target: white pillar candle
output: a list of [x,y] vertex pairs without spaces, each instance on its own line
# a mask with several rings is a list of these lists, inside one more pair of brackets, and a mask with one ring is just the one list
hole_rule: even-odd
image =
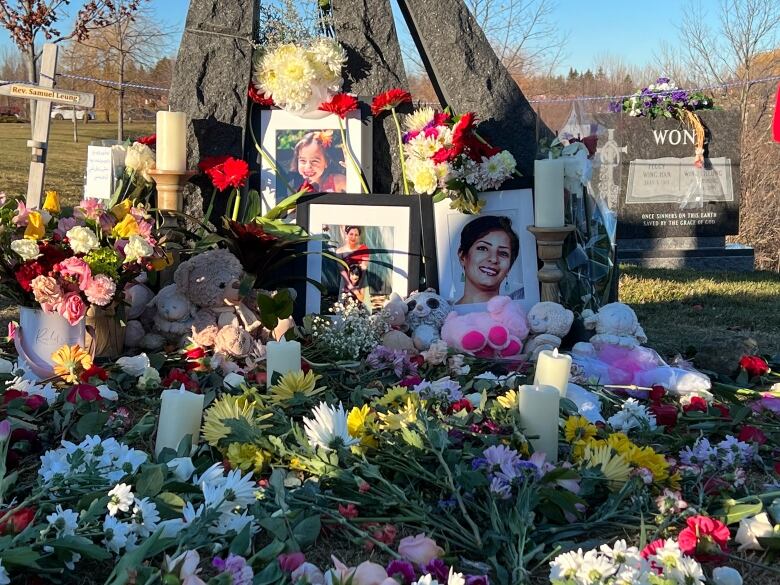
[[156,169],[166,171],[185,172],[187,165],[187,122],[185,112],[158,111],[156,117]]
[[166,447],[177,450],[180,442],[186,435],[190,435],[193,448],[198,444],[205,396],[187,391],[183,385],[178,389],[167,389],[162,392],[162,399],[156,441],[155,452],[156,456]]
[[267,382],[269,386],[272,384],[274,374],[277,373],[281,375],[291,371],[301,371],[301,347],[299,342],[295,341],[287,341],[283,337],[281,341],[268,341],[266,346]]
[[558,428],[560,395],[557,389],[551,386],[537,386],[523,385],[517,391],[521,425],[526,436],[534,436],[538,438],[528,438],[535,453],[545,453],[547,462],[557,462],[558,448]]
[[566,396],[572,361],[571,356],[564,354],[559,354],[557,349],[551,350],[544,350],[540,352],[536,365],[534,380],[534,385],[546,385],[554,387],[559,390],[561,398]]
[[555,159],[535,160],[534,165],[534,195],[535,227],[563,227],[565,223],[564,206],[564,162],[562,158]]

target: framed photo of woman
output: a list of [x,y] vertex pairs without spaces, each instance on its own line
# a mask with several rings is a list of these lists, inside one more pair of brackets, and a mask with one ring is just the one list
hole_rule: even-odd
[[[298,191],[306,180],[316,192],[331,193],[358,193],[362,190],[358,172],[345,151],[347,147],[370,185],[371,181],[371,139],[369,126],[362,123],[359,112],[353,112],[344,120],[347,140],[344,145],[337,115],[319,112],[313,117],[303,117],[278,109],[257,110],[251,121],[254,135],[259,142],[250,144],[250,157],[253,170],[259,170],[258,178],[253,179],[251,186],[261,194],[262,211],[266,212],[288,196]],[[263,154],[257,151],[258,146],[262,149]]]
[[[313,235],[324,236],[324,241],[309,242],[305,276],[309,279],[305,288],[305,313],[329,314],[332,305],[345,297],[363,304],[371,311],[380,310],[393,292],[405,296],[420,287],[420,268],[422,256],[426,257],[425,266],[435,271],[434,237],[429,237],[424,244],[421,236],[423,222],[433,223],[431,199],[417,196],[342,194],[317,194],[302,199],[297,206],[296,222]],[[320,283],[321,289],[314,285],[311,281]]]
[[479,215],[469,215],[450,209],[448,200],[437,203],[435,207],[436,241],[440,294],[452,302],[455,311],[462,313],[484,310],[485,304],[493,296],[504,295],[522,301],[525,310],[529,310],[540,298],[537,270],[536,241],[526,227],[534,224],[532,189],[518,189],[479,194],[485,205]]

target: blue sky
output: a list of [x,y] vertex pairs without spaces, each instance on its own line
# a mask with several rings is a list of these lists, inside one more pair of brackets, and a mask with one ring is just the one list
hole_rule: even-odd
[[[678,36],[673,22],[679,21],[684,3],[672,0],[656,0],[648,10],[624,0],[559,0],[554,19],[568,40],[565,57],[559,69],[564,73],[571,67],[582,70],[592,67],[599,56],[605,54],[620,55],[627,64],[642,65],[652,61],[654,51],[664,41],[673,43]],[[179,32],[183,29],[189,0],[151,0],[152,8],[163,24],[176,28]],[[11,46],[11,42],[5,30],[0,30],[0,48]],[[81,4],[80,0],[76,0],[73,5]],[[173,46],[178,45],[178,38]]]

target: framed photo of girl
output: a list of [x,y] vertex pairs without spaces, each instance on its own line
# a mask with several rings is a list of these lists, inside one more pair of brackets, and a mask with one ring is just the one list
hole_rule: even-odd
[[[435,244],[432,232],[424,243],[422,237],[422,224],[433,222],[433,210],[430,197],[372,194],[317,194],[300,199],[296,213],[296,222],[311,234],[325,236],[326,240],[309,242],[306,259],[306,278],[321,284],[322,290],[308,281],[305,288],[305,313],[329,314],[329,309],[344,296],[363,304],[371,311],[380,310],[393,292],[405,296],[420,287],[420,269],[422,256],[426,256],[425,269],[435,278]],[[328,256],[318,253],[327,252]]]
[[[353,112],[344,121],[345,126],[346,146],[343,141],[337,115],[318,112],[311,117],[303,117],[278,109],[257,110],[251,122],[264,156],[252,145],[254,168],[259,169],[259,182],[253,185],[261,195],[263,212],[269,210],[289,195],[298,191],[306,180],[316,192],[331,193],[361,193],[360,177],[356,168],[344,151],[345,147],[349,148],[354,160],[361,169],[369,185],[371,184],[371,140],[370,125],[362,123],[359,112]],[[259,114],[259,132],[257,118]]]
[[483,305],[496,295],[504,295],[523,302],[523,308],[527,311],[541,299],[537,274],[537,259],[535,238],[526,228],[534,223],[532,190],[531,188],[481,193],[480,198],[485,204],[479,215],[470,215],[451,209],[447,200],[435,204],[436,241],[440,294],[453,303],[454,310],[461,313],[485,310]]

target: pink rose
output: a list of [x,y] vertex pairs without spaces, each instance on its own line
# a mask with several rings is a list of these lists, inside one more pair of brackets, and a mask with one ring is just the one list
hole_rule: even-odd
[[358,565],[353,575],[353,581],[354,585],[381,585],[388,577],[386,570],[380,565],[369,561],[365,561],[359,565]]
[[61,316],[65,318],[71,325],[75,325],[80,322],[86,312],[87,308],[79,293],[67,293],[64,298],[58,309]]
[[293,583],[297,583],[303,577],[305,577],[307,583],[314,585],[325,585],[325,577],[318,567],[311,563],[305,562],[291,573],[291,578]]
[[404,558],[420,566],[426,564],[433,559],[442,556],[444,553],[443,549],[436,544],[435,541],[425,536],[426,534],[422,533],[415,536],[411,536],[401,539],[398,548],[398,552]]
[[88,287],[92,278],[91,270],[85,261],[76,257],[70,257],[55,265],[54,270],[58,272],[64,277],[73,280],[83,292]]
[[40,275],[31,281],[31,289],[35,299],[40,304],[43,311],[48,312],[52,312],[56,310],[57,306],[63,299],[63,292],[55,279],[48,276]]
[[151,240],[152,234],[153,224],[145,220],[139,220],[138,223],[138,234],[148,240]]
[[100,274],[93,277],[84,292],[89,302],[99,306],[107,306],[116,292],[116,283],[110,277]]

